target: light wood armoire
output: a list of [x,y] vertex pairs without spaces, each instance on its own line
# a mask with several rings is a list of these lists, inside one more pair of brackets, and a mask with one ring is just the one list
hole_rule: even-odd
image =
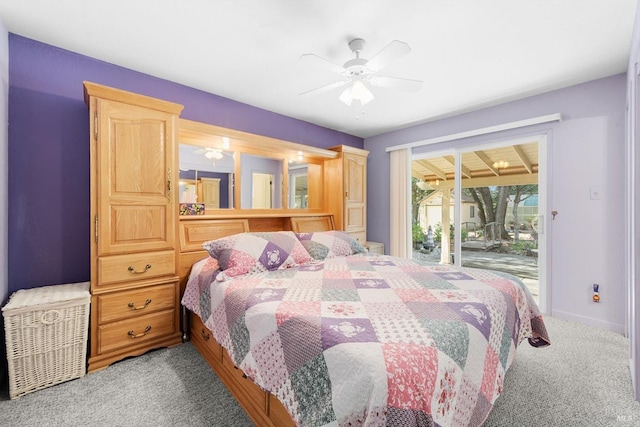
[[324,162],[324,187],[325,209],[334,215],[336,229],[345,231],[364,244],[367,238],[366,217],[366,194],[367,188],[366,183],[368,151],[348,146],[341,145],[329,149],[339,152],[340,156],[336,159],[328,160]]
[[89,371],[103,368],[116,361],[128,356],[139,355],[153,348],[175,345],[181,343],[179,295],[180,291],[177,270],[176,224],[178,187],[176,134],[178,116],[184,106],[91,83],[84,82],[85,100],[90,110],[91,206],[91,311]]

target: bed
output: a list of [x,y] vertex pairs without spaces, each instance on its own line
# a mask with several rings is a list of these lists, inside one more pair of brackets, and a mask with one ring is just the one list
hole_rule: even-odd
[[[192,341],[258,426],[414,425],[481,426],[502,390],[504,375],[515,356],[517,347],[526,340],[535,347],[550,345],[541,315],[526,286],[518,279],[505,273],[435,264],[428,265],[390,256],[369,254],[345,233],[330,231],[299,233],[284,231],[266,233],[248,232],[243,225],[241,232],[212,240],[206,247],[212,256],[201,257],[192,264],[181,303],[191,311]],[[276,257],[272,248],[280,248]]]

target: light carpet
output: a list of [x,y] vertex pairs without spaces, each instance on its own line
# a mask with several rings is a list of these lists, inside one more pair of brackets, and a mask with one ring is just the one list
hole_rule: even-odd
[[[11,400],[6,391],[0,402],[0,426],[222,426],[236,427],[253,425],[249,419],[191,344],[187,343],[171,349],[162,349],[116,363],[104,370]],[[525,342],[520,346],[516,360],[506,375],[503,394],[499,397],[484,427],[541,426],[640,426],[640,404],[634,400],[628,361],[628,340],[618,334],[568,321],[547,317],[545,321],[553,344],[546,348],[534,348]]]

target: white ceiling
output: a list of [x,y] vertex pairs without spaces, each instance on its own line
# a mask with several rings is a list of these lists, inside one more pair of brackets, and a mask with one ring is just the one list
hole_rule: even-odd
[[[10,32],[88,56],[353,135],[367,137],[419,123],[619,73],[626,71],[637,0],[245,0],[0,0],[0,16]],[[340,65],[353,57],[347,43],[358,36],[368,42],[362,56],[369,59],[394,39],[406,42],[413,50],[379,74],[426,81],[419,93],[409,93],[374,87],[376,99],[363,107],[348,107],[337,100],[342,88],[312,97],[299,97],[300,93],[335,80],[335,75],[324,69],[302,66],[299,56],[311,52]]]

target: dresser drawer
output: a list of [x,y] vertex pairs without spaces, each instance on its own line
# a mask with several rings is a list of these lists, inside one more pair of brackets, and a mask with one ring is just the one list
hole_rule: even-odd
[[244,374],[242,370],[236,367],[235,367],[226,350],[223,350],[222,357],[222,365],[235,379],[240,387],[239,388],[244,394],[250,397],[250,398],[247,402],[265,413],[266,410],[266,404],[268,396],[267,392],[263,390]]
[[149,279],[164,276],[175,275],[175,251],[148,252],[104,257],[98,258],[98,286]]
[[161,311],[163,312],[154,313],[125,321],[117,322],[104,325],[98,327],[98,351],[100,354],[109,352],[132,346],[136,346],[177,332],[178,328],[175,322],[175,310]]
[[131,291],[122,291],[98,295],[97,298],[98,322],[102,324],[144,315],[154,312],[175,308],[177,296],[177,282],[172,283],[136,289]]
[[221,345],[217,342],[213,336],[212,332],[205,326],[199,316],[193,313],[192,312],[190,321],[191,323],[191,333],[192,339],[200,339],[211,352],[215,357],[217,361],[221,361],[222,355],[222,349]]

